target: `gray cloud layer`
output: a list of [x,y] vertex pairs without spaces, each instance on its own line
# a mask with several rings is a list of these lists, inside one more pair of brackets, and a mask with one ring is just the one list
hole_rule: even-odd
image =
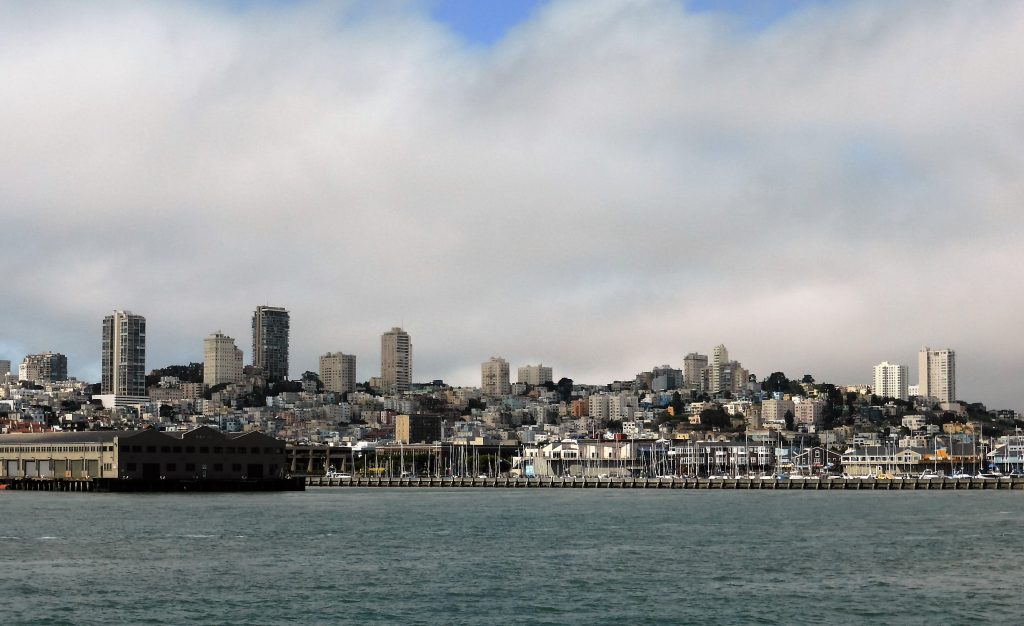
[[98,377],[100,318],[114,308],[130,308],[149,319],[150,367],[201,359],[201,337],[219,329],[236,337],[249,358],[249,317],[256,304],[287,306],[293,313],[292,374],[316,367],[318,354],[339,349],[359,355],[361,379],[377,369],[380,332],[403,323],[414,341],[416,378],[477,384],[480,362],[497,353],[517,365],[541,360],[581,382],[617,379],[722,342],[760,377],[776,369],[841,382],[867,382],[872,365],[885,359],[912,365],[922,344],[957,349],[960,397],[1024,409],[1018,381],[1024,352],[1014,323],[1019,316],[1024,154],[1024,5],[1017,3],[862,2],[804,10],[755,35],[714,14],[689,15],[679,2],[553,1],[493,48],[470,47],[410,5],[297,5],[238,12],[203,4],[6,4],[0,11],[0,134],[0,194],[7,275],[0,359],[50,349],[68,353],[72,374]]

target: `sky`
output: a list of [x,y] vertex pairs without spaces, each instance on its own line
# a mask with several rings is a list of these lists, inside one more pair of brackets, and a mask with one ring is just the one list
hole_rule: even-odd
[[71,375],[98,380],[101,319],[117,308],[148,318],[148,368],[202,360],[202,337],[219,330],[234,337],[249,361],[252,310],[265,303],[291,311],[291,374],[318,369],[318,356],[331,350],[357,354],[360,381],[379,373],[380,333],[403,325],[414,345],[414,378],[477,386],[482,362],[497,354],[515,366],[542,362],[578,382],[604,384],[720,345],[761,379],[774,371],[842,384],[869,383],[872,366],[884,360],[908,365],[915,379],[917,351],[924,346],[957,350],[957,396],[996,408],[1024,409],[1021,269],[1024,228],[1024,3],[915,1],[795,2],[635,0],[288,2],[11,2],[0,4],[0,137],[0,219],[5,277],[0,318],[0,360],[51,350],[67,354]]

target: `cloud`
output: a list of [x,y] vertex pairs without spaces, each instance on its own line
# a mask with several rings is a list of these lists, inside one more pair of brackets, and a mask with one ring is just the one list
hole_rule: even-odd
[[317,355],[337,349],[358,354],[361,380],[378,368],[379,333],[401,323],[413,336],[416,378],[473,384],[477,364],[496,353],[516,365],[541,360],[580,382],[615,380],[722,342],[758,376],[778,370],[846,383],[867,381],[873,364],[886,359],[914,366],[921,345],[954,347],[960,355],[959,396],[1024,409],[1014,375],[1024,364],[1011,313],[1024,305],[1015,270],[1021,259],[1024,79],[1015,69],[1024,51],[1024,7],[1003,3],[832,3],[790,13],[755,33],[714,12],[690,13],[682,2],[569,1],[548,3],[490,47],[467,42],[412,4],[394,3],[258,5],[247,9],[206,3],[12,4],[0,9],[0,69],[9,95],[0,101],[0,191],[7,279],[1,346],[14,351],[64,350],[73,373],[95,380],[101,316],[128,307],[149,319],[150,367],[201,358],[201,338],[219,329],[235,337],[249,357],[249,320],[256,304],[287,306],[292,312],[292,374],[317,367]]

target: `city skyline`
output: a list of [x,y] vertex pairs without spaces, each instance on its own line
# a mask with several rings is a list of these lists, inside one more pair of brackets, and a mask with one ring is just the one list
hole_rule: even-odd
[[416,339],[416,378],[442,378],[460,386],[477,384],[482,361],[499,354],[513,366],[542,362],[579,381],[614,381],[722,344],[761,379],[774,371],[843,383],[870,382],[871,367],[883,361],[911,365],[922,345],[956,348],[956,397],[1021,410],[1024,346],[1014,330],[1024,294],[1014,288],[1024,226],[1021,144],[1024,79],[1016,69],[1024,36],[1024,6],[1013,3],[848,2],[772,3],[769,9],[662,0],[639,3],[561,0],[521,4],[489,25],[446,4],[437,11],[410,3],[263,3],[87,4],[9,3],[0,8],[0,30],[7,44],[0,63],[12,95],[1,108],[0,197],[6,231],[7,299],[0,321],[0,358],[14,361],[49,350],[67,355],[70,375],[96,381],[101,371],[96,322],[117,306],[147,317],[147,367],[202,361],[202,339],[220,328],[251,358],[249,314],[261,302],[286,306],[292,315],[290,377],[318,369],[319,355],[338,351],[358,355],[358,380],[376,375],[379,333],[400,325]]

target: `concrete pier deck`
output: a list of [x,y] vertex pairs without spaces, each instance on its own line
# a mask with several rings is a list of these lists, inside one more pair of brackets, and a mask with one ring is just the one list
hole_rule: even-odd
[[763,489],[786,490],[1024,490],[1024,477],[976,478],[926,478],[882,479],[877,478],[787,479],[759,478],[560,478],[553,477],[517,478],[476,478],[466,477],[396,478],[374,477],[330,478],[324,476],[308,476],[306,480],[306,487],[417,488],[521,488],[525,489],[564,488],[659,489],[717,489],[736,490]]

